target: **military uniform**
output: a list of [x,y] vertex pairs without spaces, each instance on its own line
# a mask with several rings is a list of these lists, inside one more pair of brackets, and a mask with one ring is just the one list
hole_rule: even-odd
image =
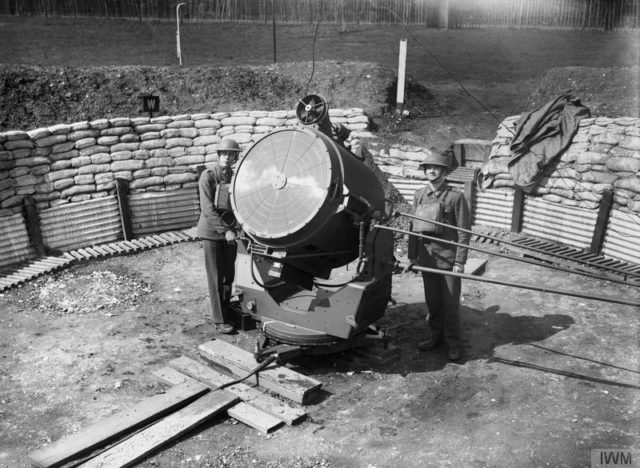
[[[461,287],[461,279],[456,277],[422,272],[425,295],[425,301],[429,311],[429,322],[433,338],[437,344],[446,343],[450,349],[459,347],[460,333],[459,307]],[[421,205],[436,204],[440,205],[441,221],[448,224],[470,230],[470,215],[464,194],[444,183],[435,189],[430,183],[415,193],[414,198],[413,214]],[[467,249],[421,238],[410,236],[408,246],[408,258],[420,266],[451,271],[456,263],[462,266],[466,263]],[[469,244],[470,234],[444,227],[437,233],[424,232],[428,235],[463,244]],[[415,220],[410,228],[413,230]]]
[[225,323],[225,312],[230,299],[235,273],[235,261],[237,253],[237,243],[229,242],[225,239],[225,232],[230,230],[236,233],[235,218],[231,212],[221,212],[214,207],[214,198],[216,189],[220,183],[231,183],[232,169],[223,169],[219,164],[213,168],[203,170],[199,180],[200,206],[201,212],[197,227],[197,235],[202,239],[210,300],[213,318],[216,324]]

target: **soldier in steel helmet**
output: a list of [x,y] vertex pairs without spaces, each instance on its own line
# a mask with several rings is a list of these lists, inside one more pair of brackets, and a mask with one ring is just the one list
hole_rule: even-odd
[[[427,181],[426,186],[415,192],[414,199],[413,213],[421,218],[430,219],[468,230],[470,229],[470,216],[468,207],[463,193],[448,185],[444,177],[453,169],[453,156],[449,151],[439,155],[429,153],[419,167],[424,170]],[[460,331],[459,308],[461,288],[461,278],[424,272],[422,273],[430,330],[429,339],[419,344],[419,349],[426,351],[442,345],[447,345],[449,358],[454,361],[460,359]],[[426,267],[463,273],[468,249],[409,235],[408,253],[409,263]],[[410,229],[430,236],[468,245],[470,238],[470,234],[450,228],[414,220]]]
[[230,138],[225,138],[217,146],[218,162],[214,167],[205,169],[199,179],[200,206],[201,210],[200,216],[197,226],[197,234],[203,241],[204,256],[212,315],[218,332],[227,334],[234,333],[235,329],[231,324],[225,323],[235,274],[235,261],[237,253],[236,234],[236,223],[233,214],[230,210],[216,207],[215,200],[216,191],[221,184],[230,184],[233,172],[233,167],[239,156],[241,149],[237,142]]

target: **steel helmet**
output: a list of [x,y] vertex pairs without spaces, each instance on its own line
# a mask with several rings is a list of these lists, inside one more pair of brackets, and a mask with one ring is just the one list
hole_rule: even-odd
[[223,151],[232,151],[240,153],[241,149],[238,143],[234,140],[230,138],[226,138],[221,140],[221,141],[218,145],[217,150],[218,152]]
[[422,163],[420,163],[418,167],[424,171],[425,165],[433,165],[442,166],[446,168],[446,170],[452,170],[452,165],[449,154],[436,154],[429,152],[425,157]]

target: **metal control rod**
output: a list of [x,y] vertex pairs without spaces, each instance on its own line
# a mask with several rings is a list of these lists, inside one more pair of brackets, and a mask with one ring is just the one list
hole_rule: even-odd
[[449,271],[418,266],[407,263],[395,262],[395,266],[411,271],[415,271],[457,277],[470,280],[521,288],[556,294],[614,303],[632,306],[636,307],[640,307],[640,302],[631,301],[614,297],[587,294],[561,289],[550,288],[523,283],[511,282],[492,279]]
[[[396,215],[427,222],[452,229],[493,240],[493,241],[518,248],[523,248],[545,254],[545,255],[560,256],[546,251],[542,249],[520,245],[520,244],[473,231],[437,221],[423,218],[404,212],[395,212],[394,216]],[[612,267],[604,267],[596,263],[585,260],[579,260],[579,262],[588,265],[601,269],[605,269],[629,276],[639,277],[638,275],[623,269]]]
[[472,246],[423,234],[382,225],[375,225],[374,228],[382,229],[410,235],[459,247],[466,248],[484,253],[525,263],[557,270],[612,282],[629,286],[640,287],[640,283],[630,282],[618,279],[572,269],[560,266],[547,264],[528,259],[517,257]]

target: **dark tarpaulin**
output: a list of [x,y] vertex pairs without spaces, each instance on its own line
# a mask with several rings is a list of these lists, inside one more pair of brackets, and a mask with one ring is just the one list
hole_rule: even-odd
[[530,192],[536,185],[545,167],[567,149],[577,131],[580,120],[590,116],[590,110],[581,104],[580,99],[568,93],[558,97],[537,110],[523,114],[518,121],[513,139],[510,146],[512,155],[507,164],[510,173],[516,185],[526,192]]

